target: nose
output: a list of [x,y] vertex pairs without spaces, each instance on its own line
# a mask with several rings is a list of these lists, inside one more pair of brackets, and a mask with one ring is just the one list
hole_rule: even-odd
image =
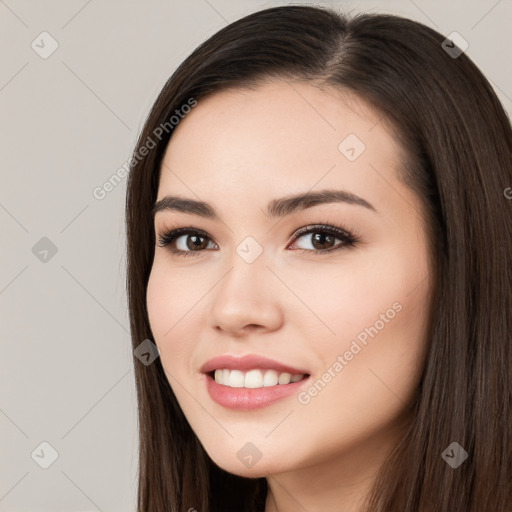
[[284,291],[279,289],[280,282],[267,267],[265,258],[261,257],[249,264],[240,258],[234,258],[232,267],[220,280],[211,296],[210,321],[214,329],[225,332],[233,337],[243,337],[258,330],[262,332],[276,330],[281,326],[283,317],[282,305],[280,298]]

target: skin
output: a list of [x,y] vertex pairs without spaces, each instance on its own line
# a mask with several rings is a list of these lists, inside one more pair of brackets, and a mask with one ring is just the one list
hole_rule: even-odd
[[[386,129],[381,117],[354,94],[307,83],[273,81],[252,90],[231,89],[203,98],[176,128],[164,157],[157,200],[169,194],[207,201],[216,209],[222,221],[174,211],[162,211],[155,215],[156,248],[147,290],[147,306],[152,331],[170,384],[187,419],[212,460],[226,471],[247,477],[266,477],[269,485],[265,512],[357,511],[387,453],[402,438],[402,416],[416,393],[427,350],[426,332],[432,281],[428,260],[423,207],[420,198],[398,180],[403,155],[390,130]],[[305,405],[295,394],[260,410],[245,411],[226,409],[210,399],[200,367],[210,358],[223,354],[249,354],[261,354],[295,367],[308,369],[313,383],[331,368],[331,380]],[[268,201],[297,193],[331,188],[350,191],[371,203],[377,211],[344,202],[319,205],[274,220],[264,214]],[[309,233],[294,241],[292,236],[300,227],[320,223],[357,231],[360,244],[319,255]],[[205,231],[212,242],[195,257],[176,256],[158,244],[158,236],[175,227],[191,227]],[[332,366],[364,329],[372,326],[397,302],[402,308],[367,343],[338,373]],[[350,161],[337,149],[341,141],[352,132],[367,146],[355,161]],[[250,265],[236,253],[236,247],[249,235],[263,247],[263,253]],[[247,467],[236,454],[249,441],[263,454],[253,466]],[[179,248],[192,251],[194,246],[183,236]],[[329,245],[324,243],[319,249],[339,246],[339,238]]]

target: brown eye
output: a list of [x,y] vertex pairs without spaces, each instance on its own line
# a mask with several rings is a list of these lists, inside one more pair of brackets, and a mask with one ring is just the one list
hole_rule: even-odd
[[186,241],[185,244],[188,249],[193,250],[197,250],[201,249],[206,248],[208,244],[205,237],[198,235],[182,235],[175,240],[177,240],[182,237],[185,237]]
[[[305,253],[324,253],[331,252],[344,247],[353,247],[359,239],[351,233],[343,229],[332,226],[322,225],[315,225],[302,228],[294,235],[294,242],[302,238],[309,241],[311,248],[298,248]],[[339,242],[335,243],[337,239]]]
[[160,247],[168,247],[172,254],[189,256],[196,256],[205,249],[208,248],[208,244],[210,239],[206,233],[187,228],[180,228],[167,232],[159,237]]
[[336,238],[328,234],[316,233],[312,235],[312,239],[311,237],[312,244],[315,249],[323,250],[327,249],[332,248],[334,242]]

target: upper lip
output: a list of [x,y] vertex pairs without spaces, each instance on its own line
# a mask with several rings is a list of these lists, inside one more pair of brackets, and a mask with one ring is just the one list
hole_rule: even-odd
[[263,356],[252,354],[241,356],[237,356],[226,354],[208,360],[201,368],[202,373],[209,373],[214,370],[219,369],[234,369],[242,371],[247,371],[253,369],[272,369],[282,373],[299,374],[304,375],[309,373],[306,370],[290,366],[268,358]]

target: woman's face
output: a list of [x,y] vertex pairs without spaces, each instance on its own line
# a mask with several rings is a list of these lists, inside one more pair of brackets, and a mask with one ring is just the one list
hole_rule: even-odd
[[[188,421],[213,461],[228,472],[250,477],[269,475],[351,459],[351,471],[371,463],[397,441],[397,419],[408,407],[418,386],[427,348],[426,334],[432,278],[428,264],[422,205],[418,197],[397,179],[402,159],[399,147],[373,110],[352,94],[282,81],[247,90],[228,90],[200,100],[175,129],[163,160],[157,202],[170,195],[187,203],[171,202],[156,212],[154,222],[157,244],[147,290],[147,306],[151,327],[167,378]],[[164,248],[158,239],[175,227],[201,231],[182,234]],[[213,362],[208,369],[227,380],[216,383],[204,370],[205,363],[220,356],[232,356],[232,361]],[[236,371],[237,357],[256,355],[271,361],[248,360],[248,365]],[[287,385],[286,373],[307,376]],[[294,238],[300,228],[320,224],[315,228]],[[285,373],[278,363],[292,368]]]

